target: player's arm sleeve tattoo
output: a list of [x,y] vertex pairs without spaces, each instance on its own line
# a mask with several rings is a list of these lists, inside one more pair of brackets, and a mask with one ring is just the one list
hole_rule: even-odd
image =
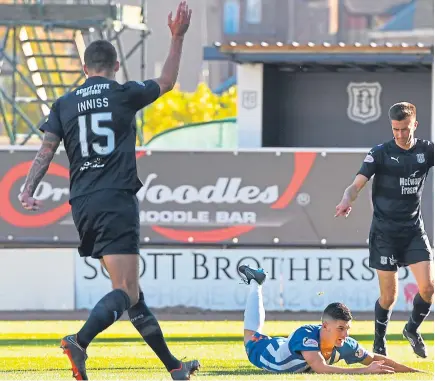
[[36,188],[46,173],[55,153],[59,146],[61,139],[56,134],[49,132],[45,132],[43,141],[41,147],[38,152],[34,160],[27,176],[26,181],[24,187],[24,191],[28,193],[31,197],[36,189]]

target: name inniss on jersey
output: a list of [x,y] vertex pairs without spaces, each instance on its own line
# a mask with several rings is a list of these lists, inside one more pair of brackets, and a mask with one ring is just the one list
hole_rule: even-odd
[[128,81],[123,84],[107,78],[96,76],[91,76],[80,86],[71,92],[65,94],[54,102],[47,121],[39,128],[44,132],[50,132],[64,140],[64,147],[69,160],[70,194],[70,200],[103,189],[119,189],[136,194],[143,185],[138,176],[136,162],[136,113],[157,99],[160,95],[160,87],[156,81],[150,80],[142,82]]

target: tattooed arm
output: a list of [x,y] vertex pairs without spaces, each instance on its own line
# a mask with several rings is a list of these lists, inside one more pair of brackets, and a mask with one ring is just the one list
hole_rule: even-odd
[[57,135],[47,131],[45,132],[42,144],[34,160],[27,176],[23,191],[19,197],[22,204],[25,209],[34,210],[38,209],[40,203],[32,197],[39,183],[46,173],[60,143],[61,139]]

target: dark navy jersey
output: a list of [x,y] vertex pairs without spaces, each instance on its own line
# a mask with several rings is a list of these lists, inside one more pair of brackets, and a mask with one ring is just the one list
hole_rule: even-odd
[[129,190],[135,193],[141,188],[142,184],[138,177],[137,172],[135,151],[136,141],[136,125],[135,116],[138,110],[155,101],[160,96],[160,86],[154,81],[150,80],[143,82],[129,81],[122,85],[113,80],[98,76],[88,78],[82,86],[58,99],[53,105],[47,121],[39,128],[57,135],[63,140],[70,167],[70,199],[99,190],[108,188]]
[[372,190],[373,212],[372,230],[380,230],[387,233],[402,235],[408,232],[424,231],[424,225],[421,212],[421,199],[425,181],[429,171],[434,164],[434,143],[426,140],[416,139],[415,144],[411,149],[405,150],[399,147],[393,140],[375,147],[368,153],[358,173],[363,175],[369,179],[374,175]]

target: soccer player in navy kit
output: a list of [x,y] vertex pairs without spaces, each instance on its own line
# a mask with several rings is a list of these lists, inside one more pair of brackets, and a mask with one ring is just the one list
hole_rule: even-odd
[[187,380],[201,366],[197,360],[182,362],[169,351],[158,322],[145,303],[144,295],[139,286],[139,253],[140,231],[138,202],[135,194],[143,186],[137,175],[135,150],[136,140],[135,116],[138,111],[172,89],[178,76],[184,36],[190,25],[191,12],[185,1],[181,1],[174,20],[169,14],[168,23],[172,36],[170,51],[159,78],[142,82],[129,81],[123,84],[116,82],[115,77],[120,65],[115,48],[109,41],[94,41],[86,49],[84,56],[84,70],[88,78],[83,85],[58,99],[53,105],[47,121],[41,128],[44,133],[44,139],[26,179],[23,192],[19,196],[22,204],[26,209],[35,210],[40,205],[33,197],[34,191],[46,172],[62,139],[70,165],[70,201],[74,222],[80,237],[79,256],[99,259],[110,275],[113,289],[98,302],[84,325],[77,334],[64,336],[60,344],[71,363],[74,377],[78,380],[88,380],[85,363],[87,358],[86,349],[94,338],[120,318],[123,312],[127,311],[131,322],[165,366],[175,380]]
[[[382,355],[370,353],[355,340],[349,336],[349,330],[351,326],[352,316],[348,307],[341,303],[332,303],[325,308],[322,317],[322,323],[317,325],[304,325],[298,328],[287,337],[271,337],[262,333],[265,320],[265,313],[262,295],[262,286],[266,279],[266,275],[262,269],[254,269],[242,264],[239,268],[243,280],[251,288],[247,298],[244,316],[244,341],[246,353],[250,362],[255,366],[270,372],[283,373],[299,373],[303,372],[351,374],[388,374],[398,372],[420,372],[420,371],[398,363]],[[348,364],[360,363],[367,366],[356,368],[345,368],[334,366],[339,360],[343,360]]]
[[418,125],[415,106],[407,102],[401,102],[390,107],[389,114],[394,139],[374,147],[367,155],[353,183],[345,190],[342,200],[336,208],[336,216],[348,216],[351,210],[351,206],[366,183],[374,176],[372,191],[372,198],[374,210],[369,239],[369,265],[377,271],[380,289],[380,296],[375,305],[375,337],[373,347],[375,353],[386,355],[386,332],[393,306],[397,299],[398,281],[398,267],[409,266],[417,282],[419,293],[414,297],[412,313],[402,332],[408,340],[416,354],[423,358],[427,357],[426,347],[418,328],[430,312],[434,293],[433,262],[433,253],[424,226],[421,210],[421,198],[428,173],[434,164],[434,142],[415,138],[415,131]]

